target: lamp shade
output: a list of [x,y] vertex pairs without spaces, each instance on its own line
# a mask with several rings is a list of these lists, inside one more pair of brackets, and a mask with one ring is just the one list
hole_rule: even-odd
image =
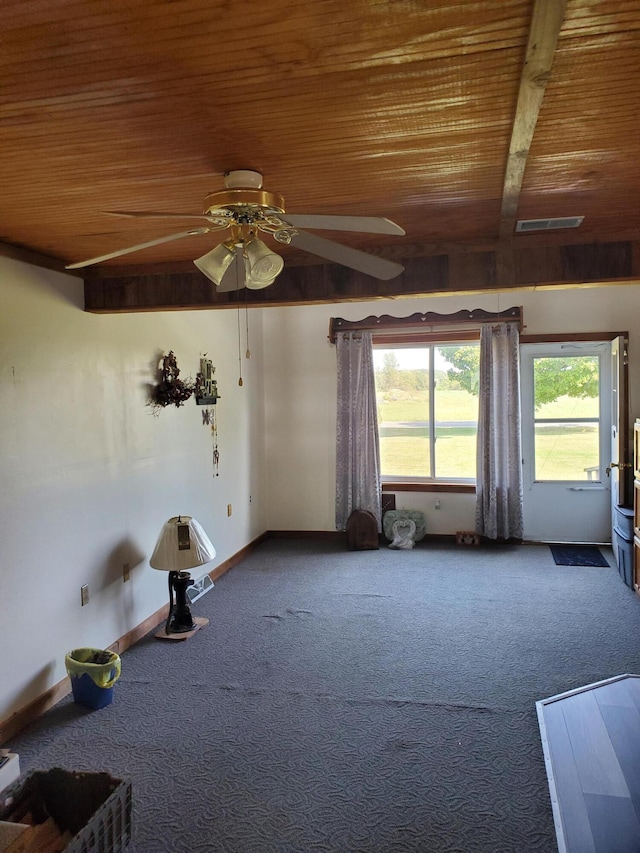
[[225,273],[230,266],[235,257],[235,247],[222,243],[206,254],[192,261],[200,271],[217,285],[220,285]]
[[152,568],[164,571],[183,571],[203,565],[214,559],[216,554],[215,549],[201,525],[194,518],[187,516],[178,516],[170,519],[164,524],[149,563]]
[[254,238],[245,245],[246,269],[247,273],[246,286],[251,289],[261,289],[271,284],[283,269],[284,261],[280,256],[273,252],[259,238]]

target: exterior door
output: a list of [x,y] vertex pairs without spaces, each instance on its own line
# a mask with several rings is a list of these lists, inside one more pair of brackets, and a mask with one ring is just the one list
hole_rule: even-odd
[[611,447],[610,469],[612,508],[619,506],[629,507],[633,505],[633,466],[631,458],[631,439],[628,409],[628,341],[621,336],[614,339],[611,344],[612,406]]
[[568,342],[564,344],[523,344],[521,348],[521,383],[524,505],[524,538],[535,541],[568,542],[611,542],[611,505],[610,482],[606,468],[610,467],[612,410],[611,346],[609,342],[596,343]]
[[[620,335],[611,342],[612,408],[611,445],[610,462],[608,468],[610,478],[611,518],[612,532],[619,524],[619,507],[633,507],[633,465],[631,461],[631,440],[628,410],[628,340]],[[617,561],[617,537],[612,534],[612,547]]]

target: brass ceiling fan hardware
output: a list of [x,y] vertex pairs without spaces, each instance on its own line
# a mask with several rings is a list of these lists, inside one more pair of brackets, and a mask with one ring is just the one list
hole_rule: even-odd
[[226,208],[238,209],[237,214],[241,214],[243,207],[252,212],[254,208],[263,209],[268,212],[285,213],[284,200],[282,195],[264,190],[244,189],[229,189],[206,195],[204,213],[217,215],[224,212]]
[[235,170],[225,173],[225,189],[206,195],[203,214],[144,211],[106,211],[108,215],[130,218],[161,218],[206,220],[207,226],[173,234],[97,257],[67,265],[67,269],[81,268],[187,236],[198,236],[227,229],[232,230],[229,237],[194,262],[200,271],[216,285],[219,291],[231,291],[243,288],[260,289],[271,285],[284,266],[284,260],[266,246],[258,236],[258,231],[268,235],[278,243],[295,247],[382,280],[393,279],[405,270],[400,264],[306,232],[306,228],[315,229],[393,235],[405,235],[405,230],[385,217],[330,214],[286,214],[283,195],[262,189],[262,174],[252,170]]

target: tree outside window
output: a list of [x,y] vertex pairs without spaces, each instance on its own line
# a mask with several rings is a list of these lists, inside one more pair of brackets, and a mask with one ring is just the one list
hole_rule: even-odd
[[[430,342],[423,345],[374,346],[374,358],[383,480],[454,482],[474,482],[476,473],[476,448],[479,376],[479,343],[436,343]],[[598,466],[599,418],[599,360],[597,356],[571,356],[534,358],[536,480],[597,480],[600,474]]]

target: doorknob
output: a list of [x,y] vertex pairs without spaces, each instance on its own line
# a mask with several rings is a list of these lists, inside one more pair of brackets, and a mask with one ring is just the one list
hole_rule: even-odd
[[632,463],[618,463],[612,462],[606,469],[607,476],[611,476],[610,475],[612,468],[616,468],[623,469],[632,467]]

